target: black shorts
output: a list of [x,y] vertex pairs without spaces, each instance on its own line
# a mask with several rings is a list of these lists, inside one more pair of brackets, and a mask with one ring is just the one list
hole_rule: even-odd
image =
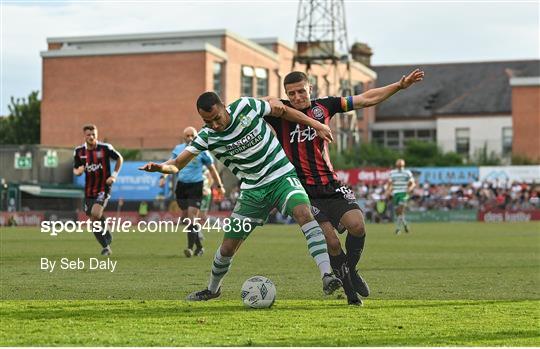
[[95,197],[85,197],[84,204],[84,209],[85,213],[89,216],[91,215],[91,211],[94,204],[98,204],[104,208],[106,207],[110,198],[110,193],[106,192],[101,192]]
[[353,191],[347,186],[339,182],[335,181],[330,183],[327,185],[304,185],[312,206],[312,212],[316,220],[320,223],[329,221],[337,230],[342,216],[347,212],[354,209],[360,209],[359,205],[358,205]]
[[201,205],[202,198],[203,182],[187,183],[180,182],[177,182],[176,191],[175,190],[177,202],[181,210],[186,210],[190,207],[194,207],[200,209]]

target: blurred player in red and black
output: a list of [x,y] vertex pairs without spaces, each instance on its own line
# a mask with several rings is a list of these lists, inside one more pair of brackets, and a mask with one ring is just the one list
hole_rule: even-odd
[[[331,264],[335,274],[342,280],[349,304],[361,305],[362,301],[356,293],[366,298],[369,294],[368,284],[358,274],[356,267],[364,248],[365,238],[365,227],[363,214],[358,205],[353,191],[338,181],[328,154],[328,144],[316,134],[315,130],[310,127],[294,123],[281,118],[264,117],[266,121],[272,125],[282,146],[291,162],[295,167],[298,176],[310,198],[314,215],[325,235]],[[344,97],[330,97],[311,99],[312,88],[306,75],[301,72],[291,72],[284,79],[284,86],[288,99],[284,104],[301,111],[313,119],[328,125],[332,117],[336,114],[375,105],[383,101],[397,92],[423,79],[425,73],[417,69],[407,76],[403,76],[398,82],[382,87],[369,90],[359,95]],[[336,233],[336,229],[341,232],[347,230],[346,245],[347,255],[345,255]]]
[[[112,236],[110,232],[105,229],[105,219],[103,212],[107,204],[110,197],[111,186],[115,182],[119,172],[123,163],[123,159],[120,153],[115,150],[112,145],[105,143],[97,142],[98,131],[96,125],[83,125],[83,130],[85,143],[74,150],[74,168],[73,172],[76,176],[80,176],[84,171],[85,175],[85,196],[84,209],[86,213],[92,221],[100,221],[102,225],[98,228],[93,228],[93,232],[97,240],[102,247],[101,255],[110,255],[112,251],[110,246],[112,241]],[[116,160],[115,170],[111,172],[110,159]]]

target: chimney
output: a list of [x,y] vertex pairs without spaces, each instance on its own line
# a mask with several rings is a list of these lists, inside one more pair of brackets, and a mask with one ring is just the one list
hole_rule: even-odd
[[373,53],[370,47],[366,43],[356,42],[352,45],[351,51],[352,59],[363,64],[367,66],[371,66],[371,57]]

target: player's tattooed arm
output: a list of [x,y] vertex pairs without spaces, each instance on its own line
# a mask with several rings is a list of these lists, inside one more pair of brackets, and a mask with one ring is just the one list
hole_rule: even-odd
[[378,88],[371,89],[359,95],[353,96],[353,108],[358,109],[379,104],[400,90],[408,88],[415,83],[423,80],[425,73],[419,69],[414,70],[406,76],[404,74],[401,79],[397,82]]
[[175,159],[171,159],[161,164],[150,162],[139,168],[139,170],[150,172],[159,172],[167,174],[175,174],[187,165],[196,155],[184,149]]

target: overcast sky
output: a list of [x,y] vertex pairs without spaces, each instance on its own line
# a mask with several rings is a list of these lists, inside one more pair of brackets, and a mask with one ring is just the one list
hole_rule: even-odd
[[[243,37],[278,37],[293,45],[298,1],[151,1],[11,1],[1,0],[1,68],[0,115],[7,115],[10,97],[26,97],[33,90],[41,90],[41,64],[40,51],[46,50],[46,38],[53,37],[140,33],[210,29],[228,29]],[[392,64],[409,64],[532,59],[539,59],[539,1],[429,1],[345,1],[349,42],[360,41],[368,43],[374,51],[372,61],[373,65]]]

